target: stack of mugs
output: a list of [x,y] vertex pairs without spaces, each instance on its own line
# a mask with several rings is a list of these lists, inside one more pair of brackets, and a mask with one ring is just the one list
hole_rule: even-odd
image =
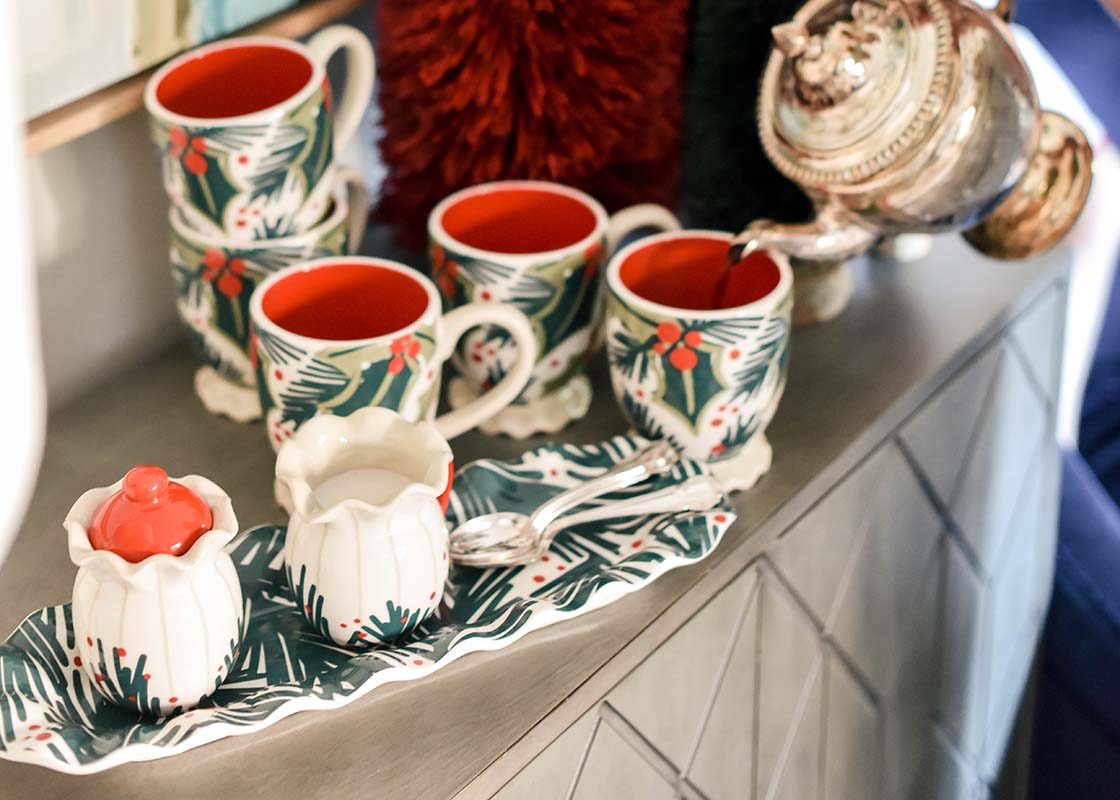
[[[303,44],[279,38],[255,37],[225,40],[193,50],[169,62],[152,76],[144,93],[154,139],[160,152],[163,183],[170,199],[171,259],[178,312],[203,365],[195,375],[196,392],[209,410],[243,421],[259,417],[260,410],[249,343],[249,300],[256,285],[281,268],[317,257],[341,255],[355,251],[364,228],[368,205],[358,175],[335,164],[334,157],[354,135],[372,94],[375,71],[373,50],[367,38],[355,28],[333,25]],[[339,49],[346,53],[346,88],[336,104],[324,67]]]

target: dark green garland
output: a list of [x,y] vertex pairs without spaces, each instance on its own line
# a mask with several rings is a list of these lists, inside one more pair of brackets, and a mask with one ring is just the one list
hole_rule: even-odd
[[757,136],[756,109],[759,84],[770,49],[770,27],[791,18],[804,0],[694,0],[690,61],[686,101],[684,168],[681,187],[681,207],[689,225],[735,231],[759,216],[784,221],[801,221],[811,217],[811,206],[804,194],[773,167],[764,154]]

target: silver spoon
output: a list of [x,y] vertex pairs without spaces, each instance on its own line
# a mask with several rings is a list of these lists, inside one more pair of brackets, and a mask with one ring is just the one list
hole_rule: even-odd
[[533,540],[529,537],[503,541],[494,546],[451,556],[460,564],[476,567],[511,566],[533,563],[544,554],[557,534],[571,527],[595,521],[633,516],[708,510],[722,501],[723,493],[715,479],[710,476],[696,476],[681,483],[652,492],[643,493],[621,500],[605,502],[597,507],[571,513],[553,520],[539,539]]
[[450,535],[449,543],[452,556],[457,557],[500,545],[509,548],[534,548],[544,535],[546,529],[557,517],[601,495],[629,487],[650,477],[667,472],[680,460],[676,451],[666,441],[656,441],[642,448],[598,477],[583,482],[551,498],[536,509],[531,516],[518,512],[496,512],[477,516],[460,524]]

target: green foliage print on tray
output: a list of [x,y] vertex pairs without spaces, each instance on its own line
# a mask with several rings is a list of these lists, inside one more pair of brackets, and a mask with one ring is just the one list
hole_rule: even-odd
[[[78,774],[96,772],[118,764],[168,756],[232,735],[252,733],[298,711],[337,708],[388,682],[420,679],[465,654],[507,646],[527,633],[603,606],[645,586],[666,571],[703,559],[714,549],[735,517],[731,508],[725,504],[703,513],[679,512],[583,525],[560,534],[553,543],[547,561],[523,567],[485,570],[453,567],[440,609],[417,627],[401,626],[395,646],[358,651],[336,646],[306,622],[290,585],[282,557],[284,528],[264,525],[243,532],[228,548],[239,575],[246,604],[246,631],[227,678],[202,707],[157,718],[120,708],[101,698],[74,659],[77,653],[69,603],[34,611],[0,646],[0,757]],[[646,442],[636,437],[621,436],[591,447],[548,443],[505,463],[482,459],[459,470],[447,515],[451,526],[468,516],[497,509],[526,511],[577,482],[601,473]],[[705,471],[705,467],[686,460],[644,489],[659,489]],[[314,604],[310,587],[302,587],[299,596]]]

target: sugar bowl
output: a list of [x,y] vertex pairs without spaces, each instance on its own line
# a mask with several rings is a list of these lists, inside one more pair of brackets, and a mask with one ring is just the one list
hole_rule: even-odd
[[112,486],[88,490],[75,503],[64,521],[71,559],[78,569],[73,591],[73,626],[79,655],[75,659],[98,693],[115,704],[152,716],[164,716],[176,710],[192,708],[219,686],[235,662],[242,635],[243,600],[236,570],[224,548],[237,534],[237,521],[228,495],[213,482],[195,475],[172,479],[159,466],[136,466]]

